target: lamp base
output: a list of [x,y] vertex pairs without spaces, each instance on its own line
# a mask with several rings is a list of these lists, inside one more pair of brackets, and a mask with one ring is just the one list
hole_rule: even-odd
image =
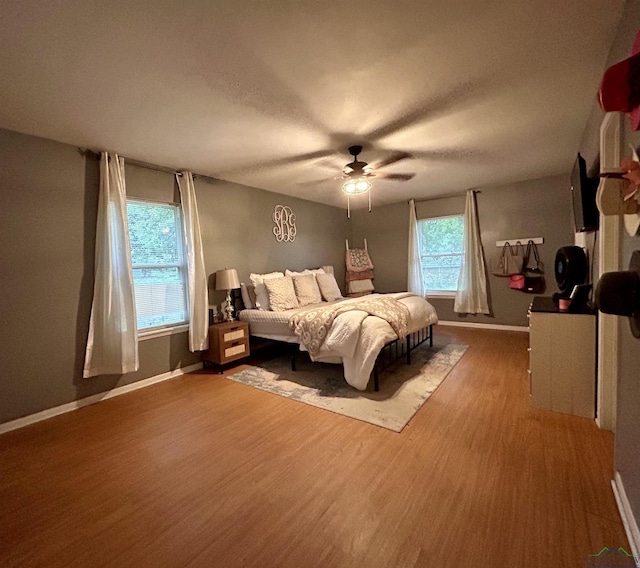
[[231,295],[231,290],[227,290],[226,303],[224,307],[225,319],[227,321],[235,321],[234,312],[234,308],[232,304]]

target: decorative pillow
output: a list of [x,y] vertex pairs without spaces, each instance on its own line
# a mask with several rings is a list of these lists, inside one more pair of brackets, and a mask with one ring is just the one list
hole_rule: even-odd
[[342,298],[343,297],[340,290],[334,275],[332,274],[317,274],[315,276],[321,293],[324,300],[331,302]]
[[282,311],[298,307],[299,305],[296,295],[292,277],[280,277],[278,278],[270,278],[264,280],[264,285],[267,290],[269,298],[270,309],[274,311]]
[[292,271],[288,269],[285,269],[285,276],[290,277],[304,275],[310,274],[309,270],[307,269],[297,272],[299,271]]
[[296,276],[314,274],[323,273],[325,272],[322,267],[317,269],[304,269],[303,271],[299,272],[291,271],[287,269],[285,271],[285,276],[292,276],[290,277]]
[[254,303],[255,307],[262,310],[270,310],[268,293],[264,285],[264,279],[279,278],[285,277],[282,272],[271,272],[273,273],[262,274],[250,273],[250,279],[255,288],[256,299]]
[[257,308],[256,303],[257,297],[256,299],[255,286],[253,285],[248,285],[247,288],[248,293],[250,302],[251,302],[253,308],[255,309]]
[[296,296],[300,306],[315,304],[322,302],[322,296],[314,274],[306,274],[292,277]]
[[327,274],[334,274],[334,267],[331,265],[324,265],[320,268]]
[[241,293],[244,306],[245,309],[251,309],[255,308],[255,289],[253,285],[247,286],[243,281],[241,284]]

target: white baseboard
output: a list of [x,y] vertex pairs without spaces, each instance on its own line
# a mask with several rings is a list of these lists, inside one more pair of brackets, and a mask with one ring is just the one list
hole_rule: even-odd
[[501,324],[490,324],[471,322],[445,321],[439,321],[437,325],[450,326],[454,326],[471,328],[486,329],[509,331],[513,331],[529,333],[529,327],[527,326],[499,325]]
[[65,413],[111,398],[149,386],[203,368],[203,363],[197,363],[189,366],[171,371],[132,383],[115,388],[111,390],[93,395],[80,399],[24,417],[0,424],[0,434],[13,430]]
[[636,566],[640,567],[640,531],[636,520],[626,494],[620,473],[616,471],[614,479],[611,483],[622,521],[632,550],[630,552],[635,556]]

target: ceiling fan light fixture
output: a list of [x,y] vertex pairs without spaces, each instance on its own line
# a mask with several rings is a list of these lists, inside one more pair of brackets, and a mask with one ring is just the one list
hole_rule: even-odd
[[372,185],[365,177],[357,177],[348,179],[342,186],[342,191],[349,195],[355,195],[362,194],[367,192],[371,189]]

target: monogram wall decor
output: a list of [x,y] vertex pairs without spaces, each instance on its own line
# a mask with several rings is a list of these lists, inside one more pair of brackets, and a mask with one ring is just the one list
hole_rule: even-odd
[[290,207],[276,204],[273,215],[273,219],[275,226],[273,229],[273,234],[278,242],[293,242],[296,235],[296,226],[295,224],[296,218]]

